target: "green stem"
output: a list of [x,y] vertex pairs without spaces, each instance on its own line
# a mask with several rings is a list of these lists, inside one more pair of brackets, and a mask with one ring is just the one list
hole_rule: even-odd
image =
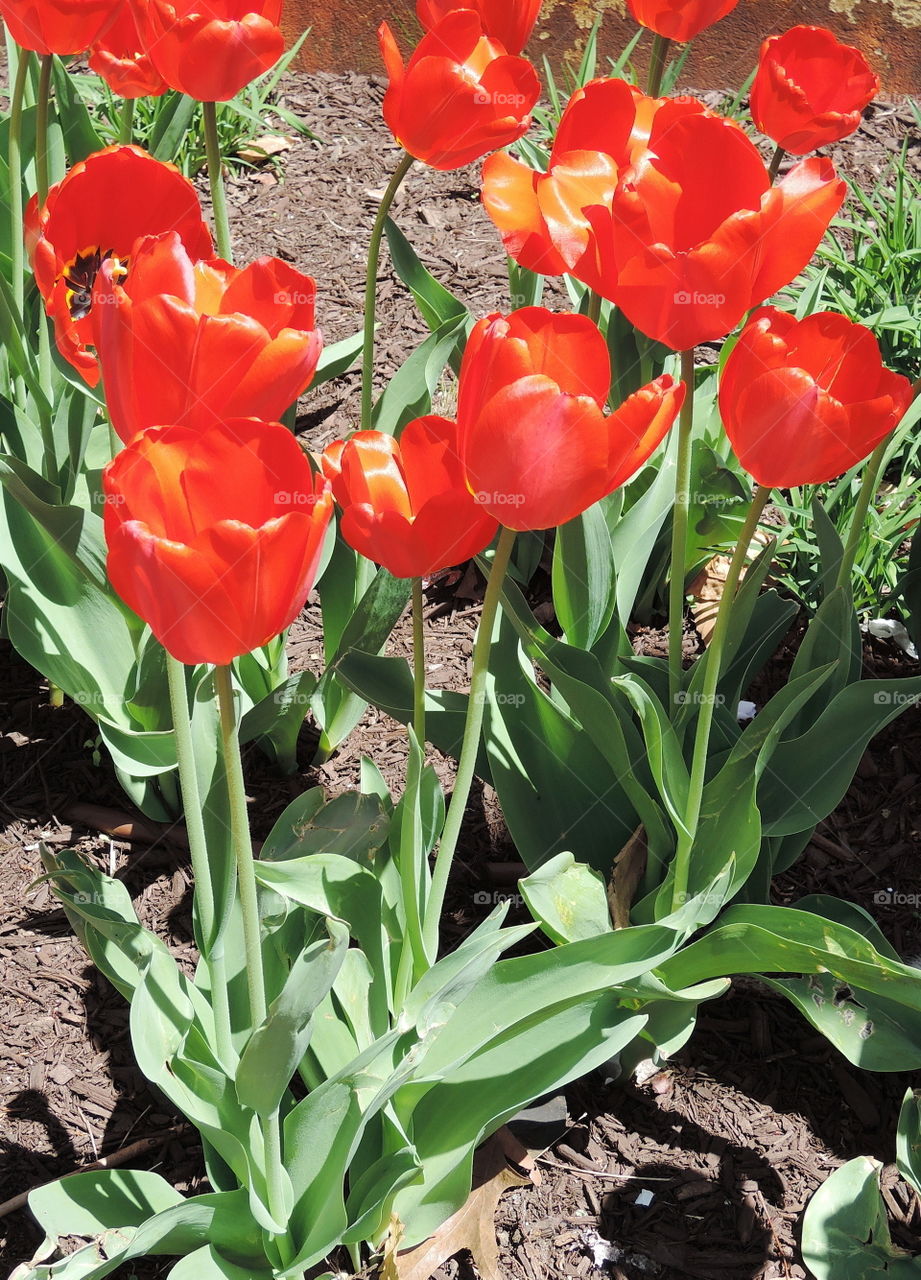
[[133,140],[133,128],[136,100],[132,98],[126,98],[123,103],[119,123],[119,143],[124,144],[130,144]]
[[685,565],[689,511],[689,494],[694,392],[694,350],[690,349],[681,353],[681,378],[687,388],[679,419],[679,437],[671,554],[671,571],[669,595],[669,648],[668,652],[670,705],[674,709],[682,678],[683,629],[685,590]]
[[674,866],[673,909],[677,910],[686,901],[689,878],[690,859],[699,820],[706,774],[711,730],[724,649],[735,595],[757,526],[771,492],[770,486],[759,486],[751,503],[728,570],[714,628],[708,649],[703,684],[697,699],[699,707],[691,766],[687,808],[684,817],[683,829],[679,834]]
[[658,97],[660,93],[668,56],[671,40],[665,37],[655,34],[649,64],[647,82],[647,94],[651,97]]
[[473,780],[484,716],[489,657],[494,626],[504,580],[515,539],[515,531],[502,527],[489,575],[473,657],[471,684],[464,733],[454,787],[434,867],[423,927],[423,936],[428,954],[436,954],[438,931],[448,880]]
[[785,154],[785,150],[782,146],[777,145],[769,165],[768,173],[772,185],[777,177]]
[[[232,671],[229,665],[219,665],[214,668],[214,679],[219,703],[222,750],[226,780],[232,845],[236,864],[237,884],[242,915],[251,1029],[256,1029],[266,1020],[267,1004],[262,949],[262,935],[248,815],[233,691]],[[279,1222],[284,1221],[282,1174],[283,1169],[279,1112],[261,1118],[260,1122],[265,1148],[268,1207],[274,1219]],[[285,1233],[274,1237],[285,1264],[291,1259],[290,1244]]]
[[199,929],[198,947],[206,961],[211,977],[211,990],[218,1058],[229,1070],[235,1061],[231,1032],[227,975],[222,941],[214,939],[216,915],[198,775],[196,767],[184,666],[167,651],[166,660],[169,694],[179,770],[181,793],[195,884],[195,898]]
[[203,101],[202,106],[208,174],[211,194],[218,256],[228,262],[232,262],[232,253],[230,231],[217,122],[216,103]]
[[387,216],[400,185],[414,162],[414,158],[405,152],[392,176],[381,201],[372,229],[369,245],[366,279],[361,396],[361,417],[358,426],[363,429],[370,429],[373,390],[374,342],[377,274],[381,241]]
[[48,157],[48,127],[53,55],[42,55],[36,110],[36,147],[35,158],[37,189],[39,205],[43,206],[47,197],[49,182]]
[[846,543],[843,553],[836,582],[837,587],[849,586],[854,565],[869,509],[877,491],[880,473],[887,448],[891,438],[891,433],[879,444],[870,457],[865,467],[860,489],[853,513]]
[[425,667],[424,608],[422,578],[414,578],[413,583],[412,606],[414,654],[414,714],[413,725],[418,743],[424,753],[426,740],[425,688],[426,672]]
[[22,181],[22,127],[23,99],[31,55],[25,49],[19,49],[16,74],[12,92],[9,127],[8,150],[12,288],[18,312],[17,323],[22,323],[25,290]]

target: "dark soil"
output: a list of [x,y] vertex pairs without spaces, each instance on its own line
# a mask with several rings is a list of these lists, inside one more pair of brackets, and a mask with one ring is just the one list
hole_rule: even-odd
[[[644,1081],[605,1086],[590,1078],[571,1091],[566,1135],[540,1160],[541,1184],[505,1195],[498,1223],[504,1273],[514,1279],[757,1280],[805,1276],[796,1245],[797,1224],[809,1195],[838,1164],[860,1153],[881,1159],[895,1241],[910,1246],[921,1211],[893,1171],[895,1126],[905,1078],[857,1072],[780,999],[740,980],[726,997],[705,1007],[696,1035],[669,1068]],[[143,920],[190,958],[190,871],[180,843],[166,835],[146,846],[109,839],[83,825],[73,806],[86,801],[128,811],[107,759],[95,759],[94,729],[78,707],[50,708],[40,679],[5,645],[0,650],[0,951],[4,1031],[1,1059],[0,1200],[139,1142],[131,1165],[156,1168],[185,1192],[203,1185],[194,1135],[139,1075],[133,1063],[124,1002],[90,967],[40,874],[37,841],[74,848],[126,879]],[[285,157],[282,183],[270,172],[246,174],[231,184],[231,216],[239,257],[276,253],[318,277],[320,323],[329,343],[356,332],[361,322],[364,252],[374,208],[398,155],[379,117],[380,87],[360,76],[288,78],[285,102],[308,122],[323,142],[298,141]],[[778,901],[791,902],[808,892],[833,892],[868,906],[902,955],[921,955],[921,922],[916,908],[873,901],[881,891],[916,888],[920,837],[916,796],[921,768],[921,715],[914,707],[873,743],[847,796],[797,864],[777,884]],[[434,275],[480,314],[507,304],[504,256],[477,199],[476,170],[444,174],[412,170],[393,215]],[[369,754],[398,789],[406,750],[403,729],[371,710],[341,751],[321,769],[304,768],[294,779],[276,779],[255,752],[246,761],[256,833],[263,832],[295,793],[318,782],[331,793],[357,784],[360,757]],[[445,931],[460,938],[478,918],[477,894],[509,887],[488,866],[515,858],[494,797],[484,787],[472,802]],[[435,586],[429,595],[429,683],[464,688],[479,609],[477,578],[470,572],[460,584]],[[836,161],[863,180],[879,174],[900,145],[913,117],[897,104],[875,104],[861,133],[835,150]],[[380,387],[427,331],[383,258],[377,373]],[[356,374],[305,396],[298,425],[312,449],[358,425]],[[11,1267],[31,1256],[41,1236],[26,1210],[0,1216],[0,1257]],[[291,666],[319,668],[321,653],[319,611],[311,605],[291,633]],[[916,674],[918,664],[875,640],[865,654],[869,669],[888,675]],[[461,1258],[443,1267],[438,1279],[474,1274]],[[435,767],[450,788],[452,763],[439,758]],[[393,648],[408,652],[407,628],[401,623]],[[645,634],[637,639],[653,652],[658,637]],[[152,1278],[167,1269],[154,1266],[135,1275]]]

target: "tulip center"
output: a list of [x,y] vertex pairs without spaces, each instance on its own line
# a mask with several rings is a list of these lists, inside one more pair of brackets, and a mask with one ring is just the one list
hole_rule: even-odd
[[119,278],[127,274],[127,265],[110,249],[104,250],[94,247],[77,254],[65,268],[62,277],[66,286],[66,301],[72,320],[84,319],[91,312],[94,281],[104,261],[110,260],[115,263],[115,273]]

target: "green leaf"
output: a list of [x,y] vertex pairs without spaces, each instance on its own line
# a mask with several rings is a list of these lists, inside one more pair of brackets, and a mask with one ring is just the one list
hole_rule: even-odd
[[462,348],[467,333],[467,312],[462,316],[451,317],[437,328],[405,361],[373,407],[370,426],[377,430],[396,436],[408,421],[431,412],[432,397],[451,356]]
[[921,1194],[921,1091],[909,1088],[904,1097],[900,1113],[897,1135],[897,1164],[902,1177],[912,1185],[917,1194]]
[[168,1272],[169,1280],[270,1280],[277,1273],[268,1266],[256,1270],[251,1263],[245,1267],[238,1266],[222,1257],[211,1244],[203,1246],[185,1257]]
[[571,853],[562,853],[519,882],[518,886],[528,908],[550,938],[558,944],[607,933],[612,928],[605,881],[597,871],[575,860]]
[[62,128],[64,146],[70,167],[104,147],[105,143],[95,128],[89,113],[77,90],[72,77],[59,57],[54,57],[52,67],[55,96],[55,114]]
[[554,608],[568,644],[588,650],[609,625],[616,603],[611,539],[605,517],[598,503],[557,529],[553,556],[552,585]]
[[921,1273],[921,1258],[914,1258],[892,1245],[879,1183],[880,1162],[859,1156],[833,1172],[811,1198],[804,1215],[801,1246],[804,1260],[815,1280],[917,1280]]
[[350,369],[363,349],[363,332],[359,331],[324,348],[315,373],[310,385],[314,389],[325,382],[333,380],[341,376]]
[[240,742],[255,741],[286,775],[297,771],[296,750],[297,740],[317,684],[316,678],[310,671],[303,671],[289,677],[243,715],[240,727]]
[[263,1024],[255,1029],[243,1052],[235,1076],[237,1095],[241,1103],[263,1116],[271,1116],[277,1110],[309,1042],[313,1013],[331,989],[342,965],[349,942],[348,929],[337,920],[327,919],[328,940],[316,943],[305,949],[292,966],[282,991],[272,1003]]
[[179,154],[199,106],[196,100],[171,90],[157,104],[156,120],[147,143],[148,149],[155,158],[163,162],[172,163]]
[[113,1228],[138,1227],[155,1213],[183,1202],[183,1197],[157,1172],[104,1169],[75,1174],[37,1188],[29,1193],[29,1207],[50,1240],[68,1236],[93,1236]]
[[372,862],[375,853],[386,841],[390,825],[389,815],[385,812],[378,796],[346,791],[327,803],[321,788],[312,788],[295,799],[280,816],[263,846],[260,856],[265,861],[281,861],[314,853],[341,855],[366,866]]
[[411,291],[421,315],[430,331],[434,332],[447,323],[459,320],[473,324],[465,305],[433,277],[424,266],[410,243],[391,219],[386,218],[385,229],[392,263],[399,278]]

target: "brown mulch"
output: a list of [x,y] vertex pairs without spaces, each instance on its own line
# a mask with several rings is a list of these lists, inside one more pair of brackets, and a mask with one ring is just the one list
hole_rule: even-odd
[[[541,1186],[507,1193],[498,1220],[503,1269],[510,1280],[601,1280],[774,1280],[805,1275],[797,1250],[797,1224],[808,1197],[835,1166],[860,1153],[884,1161],[895,1240],[910,1247],[920,1211],[893,1176],[895,1122],[906,1079],[857,1072],[780,999],[740,980],[729,995],[703,1008],[698,1030],[674,1063],[642,1083],[585,1080],[569,1092],[567,1131],[541,1161]],[[204,1179],[193,1136],[133,1066],[124,1001],[94,973],[45,884],[32,887],[41,870],[36,842],[75,848],[127,880],[142,918],[190,960],[189,865],[180,845],[165,838],[147,847],[101,837],[70,817],[74,803],[89,800],[125,811],[127,806],[107,760],[95,758],[94,729],[78,707],[50,708],[40,680],[4,643],[0,649],[0,994],[5,1032],[0,1053],[0,1201],[139,1140],[151,1139],[150,1151],[131,1163],[156,1168],[185,1192],[200,1190]],[[360,326],[365,246],[374,208],[398,155],[379,118],[380,85],[359,76],[289,76],[285,103],[304,116],[322,142],[299,140],[285,158],[282,184],[269,172],[243,175],[230,185],[231,217],[240,257],[263,252],[284,256],[319,279],[319,320],[329,342],[353,334]],[[779,900],[791,902],[806,892],[832,892],[867,905],[902,955],[921,956],[921,920],[913,906],[873,903],[880,889],[915,887],[919,849],[917,782],[921,769],[921,714],[913,708],[873,743],[847,796],[802,858],[776,885]],[[393,214],[433,274],[480,314],[507,304],[505,262],[497,237],[478,203],[476,168],[441,175],[418,168],[411,172]],[[246,759],[256,833],[262,835],[297,790],[319,783],[331,793],[357,784],[361,755],[371,756],[396,788],[405,759],[405,734],[372,709],[338,754],[319,769],[309,769],[309,731],[304,738],[304,766],[293,780],[276,778],[255,752]],[[485,866],[515,859],[494,795],[480,787],[471,804],[445,932],[460,938],[483,913],[479,899],[510,887]],[[479,610],[476,578],[428,593],[430,684],[464,688]],[[391,277],[384,251],[377,372],[380,387],[427,332],[402,286]],[[875,104],[858,136],[835,150],[836,160],[864,180],[881,172],[912,120],[899,104]],[[298,425],[313,449],[358,425],[356,374],[305,396]],[[0,1260],[12,1267],[30,1256],[41,1236],[27,1211],[0,1217]],[[292,668],[321,667],[320,620],[312,605],[291,632]],[[874,640],[865,661],[881,674],[914,674],[918,665]],[[660,651],[662,635],[643,627],[634,639],[644,653]],[[438,1280],[474,1274],[461,1258],[441,1269]],[[435,754],[434,764],[449,788],[453,765]],[[134,1275],[143,1280],[169,1268],[138,1263]],[[405,622],[394,637],[393,651],[409,653]]]

